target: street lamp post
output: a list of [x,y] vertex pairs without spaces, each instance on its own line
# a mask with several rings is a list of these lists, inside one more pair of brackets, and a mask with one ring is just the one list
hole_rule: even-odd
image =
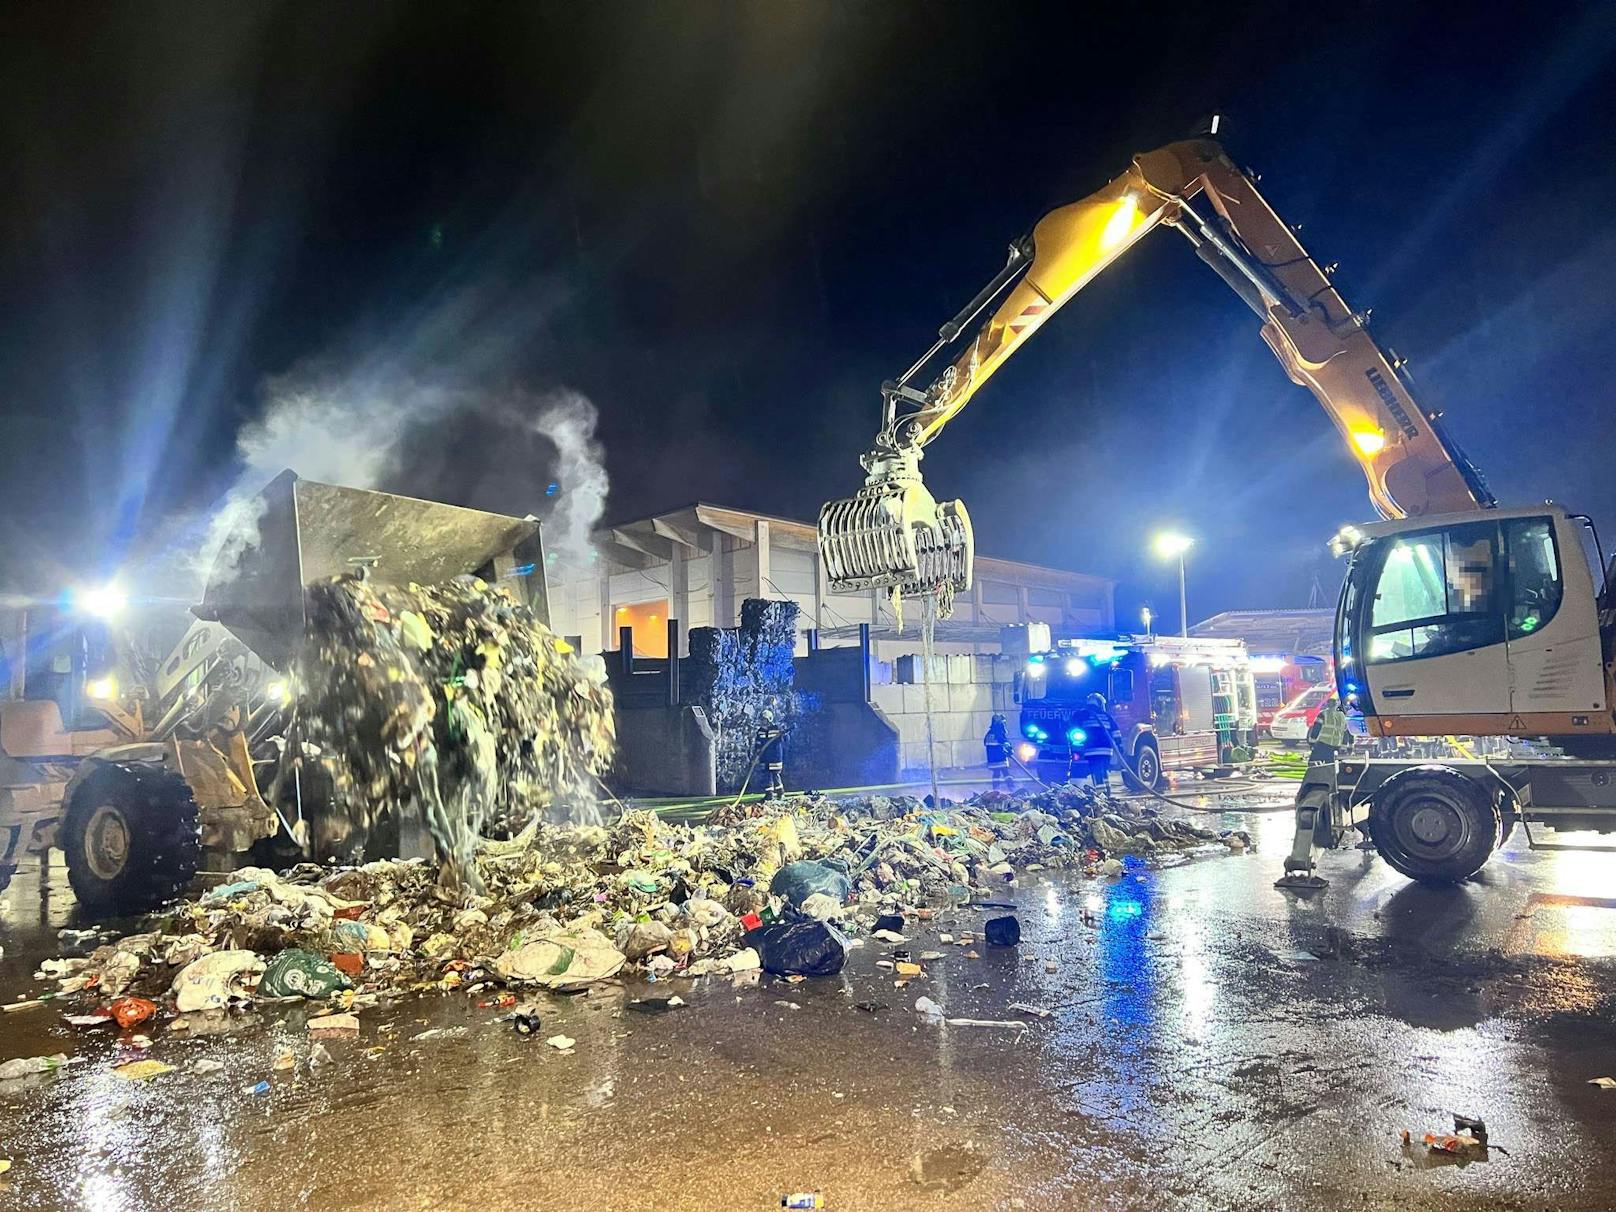
[[1153,544],[1155,552],[1160,558],[1178,560],[1181,636],[1188,638],[1188,628],[1185,556],[1195,540],[1187,536],[1172,532],[1165,532],[1156,536]]

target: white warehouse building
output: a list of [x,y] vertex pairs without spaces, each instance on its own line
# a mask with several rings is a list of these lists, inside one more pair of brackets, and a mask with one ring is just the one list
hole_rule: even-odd
[[[736,627],[742,600],[754,597],[794,600],[801,607],[799,653],[807,651],[807,632],[816,631],[822,647],[856,644],[861,623],[871,626],[872,654],[883,662],[916,649],[918,618],[908,618],[900,630],[887,592],[831,593],[819,556],[814,524],[700,503],[671,512],[602,528],[596,532],[597,559],[591,569],[557,570],[548,580],[552,627],[557,633],[579,637],[583,651],[617,651],[621,626],[632,627],[635,655],[656,659],[668,656],[668,618],[678,620],[678,655],[686,655],[690,627]],[[937,649],[949,653],[997,653],[1001,625],[1046,622],[1058,634],[1103,634],[1115,631],[1114,582],[1106,578],[977,555],[973,590],[956,601],[953,617],[937,626]]]

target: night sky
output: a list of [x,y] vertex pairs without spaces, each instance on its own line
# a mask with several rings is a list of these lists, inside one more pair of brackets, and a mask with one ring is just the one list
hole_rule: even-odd
[[[612,484],[608,516],[626,519],[699,499],[806,519],[860,482],[856,458],[874,433],[880,381],[901,371],[1003,262],[1004,247],[1048,208],[1093,191],[1138,151],[1190,134],[1206,113],[1225,114],[1224,142],[1320,261],[1340,261],[1339,288],[1409,362],[1417,388],[1509,504],[1554,497],[1594,515],[1616,542],[1607,294],[1616,254],[1616,6],[1318,5],[1101,6],[1002,4],[684,3],[647,5],[255,4],[14,5],[0,18],[0,589],[35,592],[118,568],[161,539],[192,542],[195,518],[236,478],[236,435],[292,384],[399,400],[386,488],[512,512],[543,511],[553,450],[511,419],[562,387],[595,401]],[[982,552],[1117,576],[1125,616],[1147,597],[1173,621],[1173,575],[1144,554],[1150,533],[1169,523],[1195,534],[1190,611],[1306,605],[1315,574],[1332,602],[1338,572],[1323,546],[1340,523],[1370,516],[1362,477],[1309,394],[1287,382],[1247,311],[1172,232],[1134,250],[1030,341],[927,452],[928,485],[970,506]],[[446,394],[459,403],[419,423],[412,401]]]

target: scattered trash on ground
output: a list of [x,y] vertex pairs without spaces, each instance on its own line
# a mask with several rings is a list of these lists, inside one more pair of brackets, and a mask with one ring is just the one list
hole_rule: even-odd
[[360,1029],[360,1020],[352,1013],[335,1013],[312,1018],[307,1021],[307,1030],[310,1037],[315,1039],[348,1035],[357,1035]]
[[510,1016],[514,1029],[519,1035],[528,1036],[534,1035],[542,1026],[541,1016],[536,1008],[530,1005],[518,1008]]
[[0,1064],[0,1081],[12,1080],[54,1070],[70,1063],[67,1054],[58,1053],[54,1055],[12,1059]]
[[1006,1008],[1011,1011],[1025,1014],[1042,1019],[1050,1017],[1053,1012],[1049,1009],[1022,1002],[1013,1002]]
[[[900,986],[928,979],[926,964],[957,962],[949,951],[909,949],[908,938],[937,920],[939,941],[975,961],[981,941],[1002,948],[1020,943],[1020,923],[1012,912],[967,925],[938,915],[1014,907],[983,892],[1004,885],[1003,869],[1074,868],[1093,876],[1107,867],[1107,841],[1143,858],[1195,851],[1228,853],[1213,833],[1076,785],[1029,793],[988,792],[932,812],[906,797],[790,797],[703,825],[672,824],[647,811],[627,811],[611,826],[530,820],[513,836],[481,842],[458,882],[445,883],[435,862],[390,860],[340,868],[303,863],[282,874],[247,866],[207,894],[148,917],[142,932],[119,938],[104,930],[59,936],[77,954],[41,963],[38,978],[57,981],[58,990],[5,1006],[8,1011],[60,1001],[65,1024],[91,1032],[109,1024],[143,1028],[157,1039],[225,1034],[255,1023],[254,1004],[298,998],[308,1003],[309,1064],[327,1064],[330,1054],[317,1041],[358,1035],[364,1009],[412,993],[463,990],[471,1006],[502,1011],[517,1033],[536,1037],[542,1025],[538,1006],[516,1004],[523,989],[578,993],[633,972],[653,982],[709,976],[755,985],[761,970],[792,983],[840,973],[852,949],[876,940],[892,949],[874,962]],[[1027,1027],[1023,1021],[947,1017],[938,1002],[923,998],[915,1006],[925,1019],[965,1026]],[[23,1058],[0,1065],[0,1079],[45,1072],[65,1059]],[[631,1002],[639,1013],[663,1013],[685,1003],[675,995]],[[271,1066],[278,1072],[294,1072],[301,1054],[283,1042]],[[464,1035],[468,1025],[420,1031],[411,1042]],[[1011,1013],[1042,1018],[1039,1008],[1018,1002]],[[870,1014],[888,1007],[868,999],[854,1004]]]
[[350,987],[349,978],[330,961],[313,952],[297,948],[291,948],[279,953],[266,967],[260,979],[257,991],[260,996],[272,998],[299,997],[321,1000],[336,991]]
[[112,1070],[113,1074],[125,1080],[132,1081],[146,1080],[173,1071],[174,1067],[163,1062],[153,1059],[144,1059],[115,1066]]
[[1609,1076],[1600,1076],[1588,1080],[1587,1084],[1591,1084],[1605,1090],[1616,1089],[1616,1079]]
[[[1425,1132],[1420,1138],[1427,1160],[1439,1164],[1450,1164],[1455,1161],[1462,1165],[1469,1161],[1487,1161],[1491,1148],[1485,1123],[1480,1119],[1454,1113],[1453,1118],[1454,1128],[1453,1132]],[[1400,1134],[1405,1153],[1413,1153],[1414,1145],[1411,1132],[1405,1129]],[[1499,1148],[1500,1153],[1508,1152]]]
[[143,998],[127,996],[115,1000],[107,1006],[107,1011],[120,1028],[127,1029],[146,1021],[154,1016],[158,1009],[156,1003]]
[[848,947],[848,939],[829,922],[809,921],[771,923],[749,933],[745,938],[758,952],[763,970],[777,975],[828,976],[840,971],[845,964]]
[[563,1034],[559,1034],[546,1039],[546,1044],[553,1048],[563,1052],[569,1051],[575,1047],[577,1041]]
[[990,919],[984,924],[983,931],[984,937],[990,946],[1003,947],[1019,945],[1021,934],[1019,919],[1011,914]]

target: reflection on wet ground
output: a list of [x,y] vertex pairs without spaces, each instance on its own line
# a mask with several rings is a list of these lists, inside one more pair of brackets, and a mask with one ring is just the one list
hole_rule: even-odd
[[[1511,850],[1469,885],[1445,890],[1410,885],[1367,852],[1327,855],[1328,891],[1309,899],[1271,888],[1291,835],[1288,813],[1213,815],[1205,823],[1252,830],[1253,854],[1207,857],[1098,884],[1034,873],[1005,894],[1019,905],[1024,942],[1015,950],[946,946],[936,934],[980,928],[980,910],[910,929],[910,949],[943,951],[906,989],[875,964],[890,948],[868,940],[841,975],[816,981],[668,981],[545,999],[543,1030],[525,1038],[465,997],[441,996],[366,1011],[359,1039],[326,1041],[332,1062],[311,1069],[301,1010],[189,1040],[159,1032],[148,1055],[176,1068],[147,1082],[126,1082],[109,1071],[118,1046],[110,1037],[72,1036],[51,1006],[0,1019],[0,1058],[65,1050],[85,1058],[61,1073],[0,1086],[8,1208],[525,1208],[776,1208],[784,1192],[823,1191],[829,1208],[1051,1208],[1604,1207],[1616,1159],[1616,1096],[1585,1083],[1616,1068],[1610,985],[1616,941],[1608,856]],[[21,993],[68,909],[58,897],[40,928],[38,879],[21,878],[6,898],[0,994]],[[1454,1112],[1485,1118],[1493,1146],[1486,1159],[1435,1165],[1398,1134],[1451,1130]],[[956,1017],[1027,1020],[1025,1028],[928,1026],[911,1006],[924,993]],[[690,1004],[657,1015],[626,1012],[628,1000],[673,992]],[[298,1067],[273,1069],[278,1044],[291,1044]],[[1009,1010],[1016,1001],[1052,1010],[1043,1020]],[[578,1041],[569,1054],[543,1043],[555,1033]]]

